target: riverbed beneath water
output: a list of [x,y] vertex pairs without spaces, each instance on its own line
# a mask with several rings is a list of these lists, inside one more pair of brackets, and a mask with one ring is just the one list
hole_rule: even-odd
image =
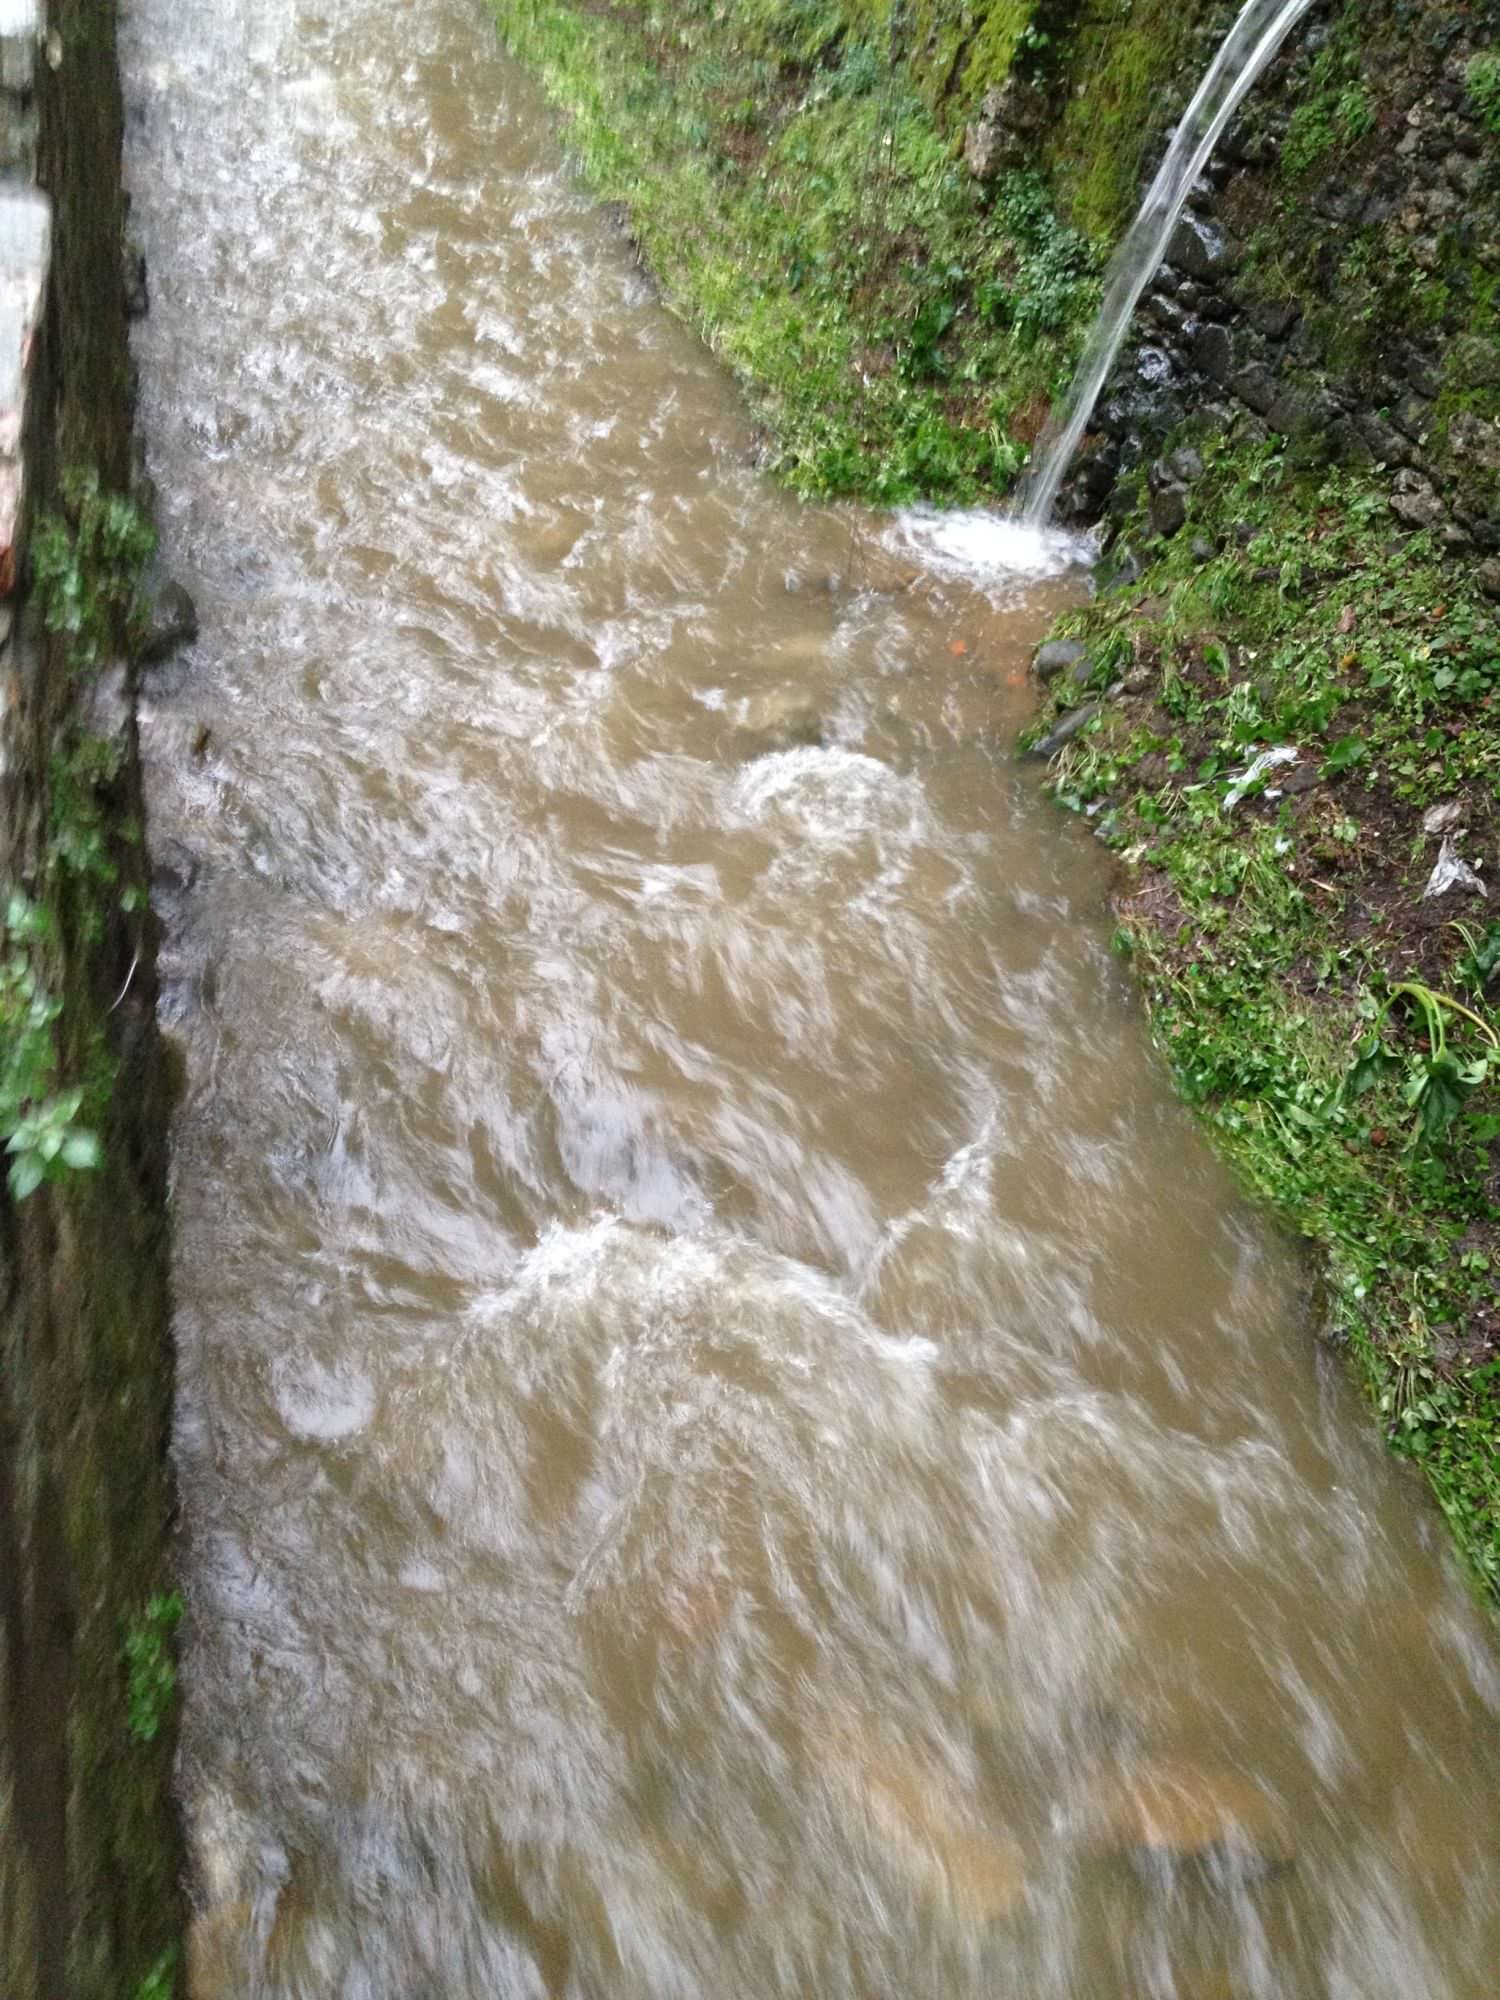
[[186,1059],[175,1177],[187,1699],[182,1781],[196,1857],[195,1991],[234,2000],[1491,2000],[1500,1947],[1500,1671],[1419,1490],[1382,1452],[1339,1362],[1321,1356],[1297,1260],[1240,1202],[1171,1095],[1109,946],[1106,861],[1011,759],[1034,641],[1086,585],[1077,548],[975,516],[936,520],[804,507],[764,484],[735,392],[571,179],[535,89],[497,49],[479,0],[134,0],[130,21],[131,177],[154,288],[138,351],[168,559],[199,597],[204,637],[151,683],[144,711],[168,1026]]

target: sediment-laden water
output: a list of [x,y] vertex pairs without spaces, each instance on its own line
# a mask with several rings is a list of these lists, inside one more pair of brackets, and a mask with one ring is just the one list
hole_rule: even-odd
[[1104,861],[1009,759],[1030,644],[1082,584],[1063,547],[978,521],[904,522],[800,506],[763,484],[736,395],[571,181],[535,91],[497,51],[478,0],[134,0],[132,178],[155,294],[138,346],[169,559],[200,597],[204,637],[152,686],[145,715],[169,1025],[186,1055],[176,1170],[187,1705],[183,1779],[197,1859],[196,1991],[293,2000],[1491,2000],[1500,1946],[1500,1674],[1419,1489],[1382,1454],[1339,1364],[1321,1360],[1295,1260],[1238,1202],[1169,1093],[1110,951]]

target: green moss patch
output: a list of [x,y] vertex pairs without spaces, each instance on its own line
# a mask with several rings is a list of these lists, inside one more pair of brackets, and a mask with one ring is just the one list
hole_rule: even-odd
[[1128,10],[1107,4],[1090,6],[1074,35],[1068,54],[1069,99],[1051,149],[1050,166],[1066,210],[1079,227],[1098,237],[1112,238],[1123,231],[1139,201],[1151,146],[1159,141],[1169,121],[1162,114],[1203,8],[1172,0],[1138,0]]

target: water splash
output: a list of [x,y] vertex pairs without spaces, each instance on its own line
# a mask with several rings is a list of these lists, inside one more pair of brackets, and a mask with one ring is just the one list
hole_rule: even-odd
[[1049,521],[1059,489],[1146,283],[1159,265],[1190,190],[1240,103],[1313,0],[1247,0],[1183,117],[1139,211],[1110,264],[1103,302],[1068,393],[1041,436],[1023,489],[1021,519],[1029,526],[1041,526]]
[[1028,518],[1026,523],[987,510],[911,507],[895,513],[890,537],[893,547],[939,577],[976,585],[996,603],[1010,600],[1036,579],[1061,575],[1088,562],[1092,553],[1088,540]]

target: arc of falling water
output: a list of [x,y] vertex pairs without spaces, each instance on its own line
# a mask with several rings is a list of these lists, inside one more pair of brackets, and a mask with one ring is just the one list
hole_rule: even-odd
[[1061,484],[1146,283],[1159,265],[1189,193],[1239,104],[1313,0],[1247,0],[1183,117],[1141,207],[1109,265],[1103,300],[1067,395],[1043,431],[1022,493],[1021,516],[1028,525],[1043,526],[1049,519]]

